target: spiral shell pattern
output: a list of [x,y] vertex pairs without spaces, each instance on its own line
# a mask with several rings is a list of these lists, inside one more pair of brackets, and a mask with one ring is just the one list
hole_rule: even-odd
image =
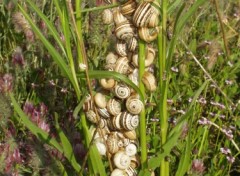
[[117,84],[114,89],[114,92],[117,97],[121,99],[125,99],[129,97],[131,92],[129,87],[124,84]]

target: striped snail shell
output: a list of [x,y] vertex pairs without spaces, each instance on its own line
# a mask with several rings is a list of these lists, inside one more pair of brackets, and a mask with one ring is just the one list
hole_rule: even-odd
[[118,143],[118,139],[115,134],[110,133],[108,136],[108,137],[106,141],[107,148],[109,153],[113,154],[119,151]]
[[115,80],[113,79],[106,79],[104,78],[100,80],[100,85],[105,89],[112,89],[115,85]]
[[141,100],[139,100],[138,96],[134,95],[132,95],[127,99],[126,103],[126,107],[128,111],[132,114],[139,114],[142,110],[144,106]]
[[104,0],[104,2],[108,4],[112,4],[112,0]]
[[96,113],[92,110],[90,108],[90,110],[86,112],[86,116],[89,121],[93,123],[97,123],[98,121],[98,119]]
[[117,169],[115,169],[112,171],[111,176],[130,176],[128,175],[127,175],[126,171],[121,169],[115,168]]
[[136,50],[138,43],[137,39],[134,37],[133,37],[129,39],[127,43],[128,50],[132,52],[134,52]]
[[136,131],[134,130],[130,130],[132,131],[124,131],[123,133],[124,137],[125,137],[131,140],[136,140],[137,138]]
[[113,17],[115,25],[119,25],[120,23],[128,21],[126,17],[124,16],[123,15],[120,11],[119,9],[115,9],[113,13]]
[[138,81],[138,69],[134,69],[133,72],[128,75],[128,77],[134,84],[138,86],[139,82]]
[[107,109],[110,114],[115,116],[121,113],[121,103],[115,99],[110,99],[107,104]]
[[93,102],[89,93],[86,97],[86,98],[83,105],[83,111],[86,112],[90,110],[91,109],[93,109]]
[[126,45],[125,41],[119,40],[118,41],[116,45],[116,51],[118,55],[123,56],[121,57],[127,56],[127,43]]
[[121,13],[124,15],[130,15],[135,11],[137,4],[135,0],[128,0],[127,2],[121,5]]
[[121,40],[125,40],[126,41],[131,38],[135,35],[135,29],[133,24],[128,21],[124,21],[116,25],[115,32],[116,37]]
[[146,42],[149,43],[156,39],[159,32],[159,27],[152,28],[142,27],[138,29],[138,33],[140,38]]
[[125,172],[126,172],[128,176],[137,176],[137,171],[133,168],[130,166],[126,169],[125,168]]
[[125,149],[125,153],[129,156],[134,156],[137,152],[137,146],[135,144],[131,143],[127,145]]
[[152,28],[142,27],[138,29],[138,33],[140,38],[146,42],[149,43],[156,39],[159,32],[159,27]]
[[117,61],[115,67],[115,71],[122,74],[127,74],[129,70],[130,66],[129,68],[129,61],[127,57],[120,57]]
[[118,151],[114,156],[113,161],[116,167],[120,169],[124,169],[123,170],[128,168],[130,165],[131,160],[129,156],[124,153],[126,152],[122,151]]
[[106,108],[98,108],[97,110],[100,116],[106,119],[110,118],[110,114],[108,112]]
[[103,94],[98,92],[99,93],[96,93],[94,97],[94,101],[97,107],[101,108],[105,108],[107,104],[106,98],[104,94],[103,96]]
[[139,116],[137,115],[133,115],[127,112],[123,112],[120,114],[121,118],[120,123],[121,127],[125,130],[133,130],[138,127],[139,121]]
[[144,72],[142,79],[142,81],[147,89],[147,90],[151,91],[155,91],[157,87],[156,80],[153,74],[149,72]]
[[134,168],[132,169],[139,167],[140,165],[140,160],[139,156],[135,155],[134,155],[130,157],[131,162],[130,163],[130,167]]
[[123,144],[123,147],[125,147],[129,145],[130,143],[130,139],[126,138],[125,138],[121,139],[121,140]]
[[121,114],[117,114],[119,115],[113,117],[112,120],[112,125],[115,131],[116,130],[122,130],[121,121]]
[[99,127],[100,128],[102,129],[107,127],[107,124],[106,119],[101,118],[100,120]]
[[126,85],[124,84],[117,84],[114,89],[114,92],[117,97],[121,99],[125,99],[129,97],[131,92],[130,88]]
[[109,9],[105,9],[102,13],[102,18],[103,24],[111,24],[113,21],[113,14],[111,10]]

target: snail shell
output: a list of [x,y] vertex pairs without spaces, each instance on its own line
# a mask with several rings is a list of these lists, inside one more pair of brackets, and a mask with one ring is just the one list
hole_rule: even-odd
[[128,176],[125,170],[119,169],[117,168],[112,171],[111,176]]
[[120,169],[124,169],[123,170],[128,168],[130,165],[131,160],[129,156],[124,153],[126,152],[122,151],[118,151],[114,156],[113,160],[116,167]]
[[133,95],[129,97],[126,102],[126,107],[128,111],[132,114],[139,114],[142,110],[144,106],[143,105],[142,101],[140,100],[139,99],[136,95]]
[[104,94],[103,96],[103,94],[98,92],[98,93],[95,94],[94,99],[96,106],[100,108],[105,108],[107,104],[106,98]]
[[136,127],[137,129],[137,127],[139,123],[139,116],[137,115],[133,115],[127,112],[123,112],[119,115],[121,116],[120,120],[121,118],[120,123],[121,127],[126,130],[134,130]]
[[121,113],[121,103],[115,99],[110,99],[107,104],[107,109],[110,114],[115,116]]
[[102,13],[102,18],[103,24],[111,24],[113,21],[113,14],[111,10],[109,9],[105,9]]
[[127,2],[121,5],[121,13],[124,15],[129,15],[133,13],[135,11],[137,4],[135,0],[128,0]]
[[89,93],[86,97],[86,98],[83,105],[83,111],[86,112],[90,110],[91,109],[93,109],[93,102]]
[[129,39],[127,43],[128,50],[132,52],[136,50],[138,42],[136,38],[134,37],[133,37]]
[[134,84],[138,86],[139,82],[138,81],[138,69],[134,69],[132,73],[128,75],[128,77]]
[[102,129],[107,127],[107,123],[105,119],[101,118],[100,120],[99,127],[100,128]]
[[125,151],[125,153],[129,156],[134,156],[137,152],[137,146],[135,144],[131,143],[130,144],[126,146]]
[[109,55],[106,56],[106,64],[115,64],[118,58],[118,56],[111,52],[107,54]]
[[[149,67],[153,62],[155,57],[155,50],[151,47],[147,47],[147,49],[145,59],[145,67]],[[138,54],[134,54],[132,58],[133,65],[137,67],[138,67],[139,60],[138,59]]]
[[134,130],[130,130],[132,131],[127,131],[123,132],[123,135],[127,138],[131,140],[136,140],[137,138],[136,131]]
[[156,82],[156,80],[153,74],[149,72],[144,72],[142,79],[142,81],[147,89],[150,91],[155,91],[157,87]]
[[128,176],[137,176],[137,171],[133,168],[130,166],[124,171],[126,172]]
[[119,115],[113,117],[112,120],[112,125],[115,131],[116,130],[121,130],[122,128],[120,121],[121,121],[121,114],[117,114]]
[[159,32],[159,27],[152,28],[142,27],[138,29],[138,33],[140,38],[146,42],[149,43],[156,39]]
[[130,163],[130,167],[134,168],[132,169],[139,167],[140,165],[140,158],[136,155],[130,157],[131,161]]
[[121,57],[117,60],[116,65],[114,70],[119,73],[123,74],[127,74],[129,70],[129,61],[127,57]]
[[113,13],[114,24],[115,23],[117,25],[123,22],[124,22],[128,21],[126,17],[122,16],[124,15],[118,10],[120,9],[115,9]]
[[94,142],[98,150],[100,155],[106,155],[107,148],[106,147],[104,143],[102,138],[99,137],[95,139]]
[[100,80],[100,85],[105,89],[112,89],[115,85],[115,80],[113,79],[106,79],[104,78]]
[[116,51],[118,55],[123,56],[121,57],[127,56],[127,44],[123,41],[122,40],[118,40],[117,44],[116,45]]
[[106,119],[110,118],[110,114],[108,112],[106,108],[98,108],[97,110],[100,116]]
[[126,41],[134,36],[135,32],[135,28],[134,28],[133,24],[128,21],[124,21],[116,25],[115,32],[116,37],[121,40],[125,40]]
[[109,152],[109,153],[113,154],[117,152],[118,152],[119,148],[118,145],[118,141],[117,137],[113,134],[111,133],[108,137],[106,141],[107,148]]
[[117,84],[114,89],[114,92],[117,97],[121,99],[125,99],[129,97],[131,92],[130,88],[124,84]]
[[96,113],[92,110],[90,108],[90,110],[86,112],[86,116],[89,121],[93,123],[97,123],[98,121]]

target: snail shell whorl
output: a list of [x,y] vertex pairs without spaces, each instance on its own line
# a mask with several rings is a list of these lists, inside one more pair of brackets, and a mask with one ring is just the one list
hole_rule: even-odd
[[142,81],[147,89],[150,91],[155,91],[157,87],[156,82],[156,80],[153,74],[149,72],[144,72],[142,79]]
[[124,153],[126,152],[122,151],[119,151],[114,155],[114,159],[113,160],[116,167],[120,169],[127,169],[130,165],[131,160],[129,156]]
[[106,155],[107,148],[106,147],[104,143],[103,144],[103,139],[99,137],[95,139],[94,142],[98,150],[100,155]]
[[134,28],[133,24],[128,21],[124,21],[116,25],[115,32],[116,37],[121,40],[125,40],[126,41],[134,36],[135,32],[135,28]]
[[132,114],[138,114],[142,111],[143,107],[143,105],[142,101],[135,97],[135,96],[131,96],[127,99],[126,103],[126,107],[128,111]]
[[127,57],[121,57],[117,60],[116,65],[114,70],[119,73],[123,74],[127,74],[129,70],[129,61]]
[[112,125],[115,131],[116,130],[121,130],[122,128],[120,120],[121,122],[121,114],[117,114],[119,115],[113,117],[112,120]]
[[137,138],[136,131],[134,130],[130,130],[132,131],[127,131],[123,132],[123,135],[127,138],[131,140],[136,140]]
[[98,108],[97,110],[100,116],[106,119],[110,118],[110,114],[108,112],[106,108]]
[[134,130],[136,127],[137,129],[137,127],[139,123],[139,116],[135,115],[134,116],[127,112],[123,112],[120,114],[121,116],[120,124],[123,129],[128,130]]
[[150,3],[148,2],[141,2],[138,6],[134,13],[133,18],[133,22],[136,27],[142,27],[147,26],[147,22],[151,16],[152,14],[152,8]]
[[98,93],[95,94],[94,99],[96,106],[100,108],[105,108],[107,104],[106,98],[103,94],[98,92]]
[[118,56],[111,52],[107,54],[109,55],[106,56],[106,64],[115,64],[118,58]]
[[149,43],[156,39],[159,32],[159,27],[152,28],[142,27],[138,29],[138,33],[140,38],[146,42]]
[[102,13],[102,18],[103,24],[111,24],[113,21],[113,15],[111,10],[109,9],[105,9]]
[[125,99],[129,97],[131,92],[130,88],[127,86],[123,84],[117,84],[114,89],[114,92],[117,97],[121,99]]
[[106,141],[107,148],[110,153],[113,154],[117,152],[118,152],[119,148],[118,145],[118,141],[117,137],[113,134],[110,134],[108,137],[108,139]]
[[117,169],[115,169],[112,171],[111,176],[130,176],[128,175],[127,175],[126,171],[121,169],[115,168]]
[[115,9],[113,13],[114,24],[115,23],[117,25],[123,22],[128,21],[126,17],[124,17],[122,13],[121,14],[119,9]]
[[134,156],[137,152],[137,146],[135,144],[131,143],[130,144],[126,146],[125,151],[125,153],[129,156]]
[[113,79],[106,79],[104,78],[100,80],[100,82],[101,86],[105,89],[112,89],[115,85],[115,80]]
[[90,109],[94,109],[93,108],[94,103],[93,102],[90,95],[87,95],[87,96],[84,102],[83,107],[83,111],[86,112],[90,110]]
[[129,15],[133,13],[135,11],[137,4],[135,0],[128,0],[127,2],[121,5],[121,13],[124,15]]
[[93,123],[97,123],[98,121],[96,113],[92,110],[90,110],[86,112],[86,116],[89,121]]
[[121,106],[120,102],[114,99],[110,99],[107,104],[107,109],[109,113],[115,116],[121,113]]
[[126,172],[128,176],[137,176],[137,171],[133,168],[130,166],[124,171]]
[[128,50],[132,52],[136,50],[138,43],[137,39],[134,37],[133,37],[129,39],[127,43],[128,49]]
[[136,155],[130,157],[131,160],[130,167],[135,168],[139,167],[140,165],[140,158]]

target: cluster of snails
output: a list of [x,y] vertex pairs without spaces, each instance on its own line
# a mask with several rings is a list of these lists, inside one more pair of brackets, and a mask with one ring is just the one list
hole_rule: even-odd
[[[97,126],[98,133],[94,136],[94,141],[101,155],[109,155],[114,168],[110,176],[122,175],[131,176],[137,175],[136,169],[139,165],[139,157],[137,156],[138,144],[137,138],[135,130],[138,126],[139,122],[139,115],[144,107],[143,103],[140,99],[139,95],[131,88],[124,83],[110,78],[111,79],[102,79],[99,81],[102,89],[104,91],[96,93],[92,100],[89,96],[86,100],[83,107],[86,113],[86,116],[89,121]],[[152,46],[150,46],[150,42],[156,39],[159,30],[158,26],[159,18],[159,3],[152,1],[138,3],[134,0],[126,0],[123,4],[116,8],[110,9],[105,9],[102,14],[103,22],[105,24],[110,24],[114,23],[115,27],[114,33],[116,37],[115,53],[113,50],[107,54],[105,62],[105,70],[114,71],[127,76],[134,84],[138,85],[138,37],[148,43],[146,48],[145,65],[146,69],[143,75],[142,81],[148,91],[156,91],[156,80],[149,67],[153,64],[156,53]],[[111,4],[112,0],[106,0],[105,2]]]

